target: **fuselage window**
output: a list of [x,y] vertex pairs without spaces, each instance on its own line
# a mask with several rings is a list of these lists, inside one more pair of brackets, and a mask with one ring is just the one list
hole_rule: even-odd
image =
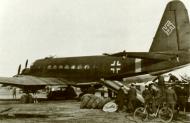
[[55,65],[54,64],[53,69],[57,69],[57,66]]
[[90,69],[90,66],[89,65],[85,65],[84,68],[85,70]]
[[59,69],[63,69],[63,65],[59,65]]
[[47,69],[52,69],[52,67],[53,66],[49,65],[48,64]]
[[65,65],[64,69],[69,69],[69,65]]
[[75,69],[76,67],[77,66],[73,65],[72,64],[71,69]]
[[83,66],[82,65],[78,65],[77,68],[79,70],[83,68]]

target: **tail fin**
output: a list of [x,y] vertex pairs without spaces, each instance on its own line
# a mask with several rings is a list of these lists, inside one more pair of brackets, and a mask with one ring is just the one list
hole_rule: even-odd
[[149,52],[165,52],[176,51],[189,50],[190,48],[190,26],[188,14],[186,9],[184,5],[181,1],[175,0],[176,1],[172,1],[167,4],[165,11],[163,15],[157,31],[150,49]]

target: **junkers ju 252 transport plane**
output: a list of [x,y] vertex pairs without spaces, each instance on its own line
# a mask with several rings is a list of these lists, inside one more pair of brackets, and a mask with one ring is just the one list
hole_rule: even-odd
[[186,9],[184,5],[181,1],[170,1],[165,10],[157,31],[152,44],[150,48],[149,52],[120,52],[112,54],[106,54],[98,56],[69,57],[65,58],[48,58],[40,59],[34,62],[30,68],[25,68],[20,74],[20,68],[18,76],[7,78],[9,77],[0,77],[0,83],[2,84],[15,86],[21,88],[25,92],[34,92],[40,89],[44,88],[48,85],[61,85],[65,84],[75,86],[82,88],[86,87],[94,82],[100,82],[102,79],[111,81],[116,80],[122,80],[123,78],[140,75],[147,74],[153,74],[155,75],[164,73],[188,65],[190,62],[190,26],[188,14]]

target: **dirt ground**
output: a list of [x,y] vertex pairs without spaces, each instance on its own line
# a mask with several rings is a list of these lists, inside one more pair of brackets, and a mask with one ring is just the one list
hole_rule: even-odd
[[[133,118],[132,114],[129,114],[125,112],[121,113],[108,113],[101,111],[103,110],[95,109],[80,109],[80,102],[79,102],[75,100],[51,101],[45,101],[46,95],[42,94],[37,95],[44,100],[42,100],[36,104],[20,104],[18,100],[21,95],[22,94],[17,94],[17,99],[12,99],[11,91],[8,90],[4,88],[0,88],[0,123],[136,123],[136,122]],[[175,121],[171,121],[174,123],[190,123],[190,119],[188,119],[185,115],[181,114]],[[146,123],[160,123],[162,122],[157,119],[151,119],[145,122]]]
[[[80,102],[72,100],[68,100],[66,101],[43,101],[36,104],[21,104],[20,105],[18,101],[0,101],[0,123],[136,123],[131,114],[123,113],[107,113],[97,109],[80,109]],[[177,123],[181,123],[188,122],[188,121],[182,114],[176,121],[172,121],[172,122]],[[153,122],[158,123],[162,122],[157,119],[153,119],[146,122],[147,123],[151,123]]]

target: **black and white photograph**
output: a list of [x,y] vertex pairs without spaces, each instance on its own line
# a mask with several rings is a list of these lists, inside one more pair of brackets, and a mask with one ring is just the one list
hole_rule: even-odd
[[189,19],[190,15],[190,0],[0,0],[0,123],[190,123],[190,23]]

